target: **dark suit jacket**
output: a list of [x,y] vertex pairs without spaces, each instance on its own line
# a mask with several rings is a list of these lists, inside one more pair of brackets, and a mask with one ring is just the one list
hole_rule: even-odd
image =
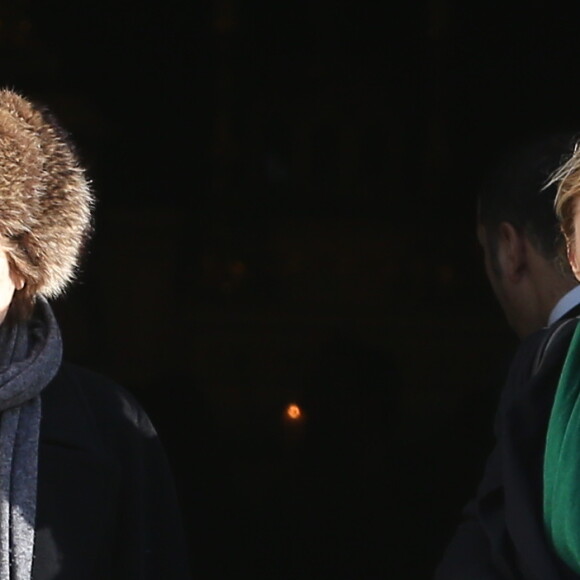
[[100,376],[80,368],[65,364],[42,393],[42,413],[39,455],[36,536],[32,579],[37,580],[185,580],[189,577],[185,544],[172,477],[161,445],[151,424],[142,409],[124,389]]
[[542,505],[543,458],[548,421],[559,376],[577,320],[573,317],[579,314],[580,307],[576,307],[561,320],[529,337],[522,342],[513,360],[500,401],[496,418],[496,444],[486,464],[484,473],[475,497],[464,509],[464,520],[458,528],[435,574],[435,580],[570,580],[580,578],[562,563],[550,546],[544,533]]

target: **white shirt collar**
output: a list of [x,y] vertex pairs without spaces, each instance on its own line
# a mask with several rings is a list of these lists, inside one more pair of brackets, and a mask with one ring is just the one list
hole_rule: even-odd
[[577,305],[580,304],[580,285],[578,285],[564,295],[555,305],[550,314],[548,321],[548,325],[550,325],[564,316],[568,312]]

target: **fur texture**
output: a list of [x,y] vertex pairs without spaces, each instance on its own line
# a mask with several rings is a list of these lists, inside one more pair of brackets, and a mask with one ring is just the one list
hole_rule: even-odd
[[83,171],[63,132],[49,115],[19,95],[9,90],[0,90],[0,233],[7,241],[8,254],[15,268],[24,277],[26,294],[33,300],[40,295],[51,299],[58,296],[73,279],[77,268],[80,252],[91,228],[93,197]]

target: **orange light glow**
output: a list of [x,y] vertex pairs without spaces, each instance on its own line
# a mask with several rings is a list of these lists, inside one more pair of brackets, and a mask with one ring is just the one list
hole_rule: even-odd
[[297,420],[301,418],[302,414],[302,412],[299,406],[295,404],[291,404],[287,406],[286,410],[286,414],[289,418],[293,420]]

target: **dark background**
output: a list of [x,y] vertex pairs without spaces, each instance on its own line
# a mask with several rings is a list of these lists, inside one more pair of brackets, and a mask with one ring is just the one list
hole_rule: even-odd
[[[198,577],[324,578],[428,578],[478,477],[490,442],[495,399],[515,341],[488,289],[474,232],[476,187],[504,144],[541,132],[580,127],[579,3],[506,0],[498,10],[488,3],[441,0],[396,3],[365,0],[239,0],[139,2],[11,0],[0,5],[0,82],[50,106],[74,138],[98,195],[96,230],[77,286],[56,304],[69,358],[110,375],[136,393],[157,426],[174,467]],[[293,401],[301,405],[304,415],[297,423],[284,419],[284,407]]]

